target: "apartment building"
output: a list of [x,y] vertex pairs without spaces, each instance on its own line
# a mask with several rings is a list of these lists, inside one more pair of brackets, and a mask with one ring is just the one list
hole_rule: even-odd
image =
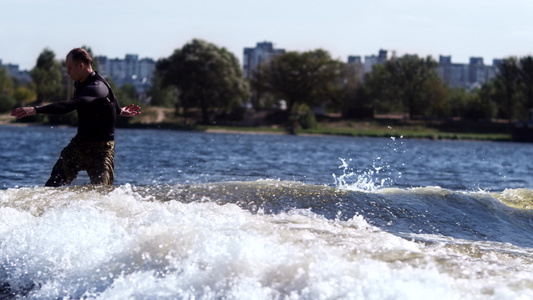
[[[496,76],[498,65],[503,60],[499,59],[493,60],[493,65],[484,65],[483,57],[471,57],[468,64],[452,63],[451,56],[444,56],[440,55],[438,64],[437,71],[444,83],[454,88],[464,88],[468,90],[481,87],[485,83],[491,80]],[[359,66],[359,69],[364,71],[364,73],[371,72],[373,67],[377,64],[384,64],[388,59],[386,50],[380,50],[378,55],[364,56],[364,62],[361,58],[361,56],[348,56],[348,64]],[[359,74],[362,79],[364,74]]]
[[374,65],[378,64],[382,64],[386,62],[387,60],[387,51],[385,50],[379,50],[379,51],[378,55],[365,56],[364,63],[364,72],[366,73],[371,72]]
[[97,63],[98,69],[97,71],[105,78],[109,78],[119,87],[125,84],[133,84],[137,92],[141,94],[145,93],[151,83],[155,70],[155,61],[150,58],[145,58],[139,59],[139,56],[135,54],[126,54],[123,59],[115,58],[110,59],[105,56],[97,56],[95,59]]
[[19,65],[15,64],[6,64],[4,65],[0,59],[0,66],[4,67],[7,71],[9,75],[16,79],[23,85],[30,83],[32,81],[31,76],[29,71],[25,70],[20,70]]
[[285,49],[275,49],[272,42],[263,42],[257,43],[255,48],[244,48],[243,55],[243,73],[245,78],[250,79],[253,75],[253,74],[261,64],[269,62],[272,58],[278,55],[285,53]]
[[452,63],[451,56],[441,56],[439,58],[438,73],[443,82],[454,88],[464,88],[469,90],[480,87],[485,83],[496,77],[497,67],[501,60],[497,59],[493,60],[493,65],[485,65],[482,57],[471,57],[468,64],[464,64]]

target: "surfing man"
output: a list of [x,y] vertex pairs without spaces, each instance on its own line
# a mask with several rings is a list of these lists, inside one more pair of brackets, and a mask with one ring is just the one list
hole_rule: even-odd
[[114,134],[117,115],[131,117],[140,114],[140,107],[132,104],[125,107],[120,106],[112,90],[106,80],[92,69],[92,59],[89,53],[81,48],[75,48],[69,52],[66,58],[67,73],[75,83],[74,97],[69,100],[42,106],[15,108],[10,115],[19,118],[39,113],[50,114],[62,114],[77,110],[79,122],[76,136],[71,141],[62,151],[60,157],[57,161],[45,186],[61,186],[70,184],[76,177],[79,171],[86,170],[92,184],[112,185],[114,180]]

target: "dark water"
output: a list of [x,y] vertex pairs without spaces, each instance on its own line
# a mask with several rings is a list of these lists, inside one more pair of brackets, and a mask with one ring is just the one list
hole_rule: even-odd
[[7,298],[54,299],[61,298],[134,299],[533,299],[533,215],[532,144],[511,143],[406,140],[392,129],[390,139],[264,135],[216,134],[159,130],[117,130],[116,181],[113,187],[86,186],[89,177],[82,173],[71,188],[42,188],[60,151],[76,132],[71,128],[27,127],[0,126],[1,147],[0,192],[0,296]]
[[[336,185],[331,174],[343,175],[342,159],[346,161],[347,167],[346,172],[353,172],[357,175],[372,175],[368,178],[378,186],[407,188],[412,187],[437,186],[454,190],[473,190],[482,189],[500,191],[510,188],[533,188],[533,145],[516,143],[408,140],[400,138],[401,134],[391,130],[392,139],[330,137],[318,137],[195,133],[163,130],[118,130],[116,141],[116,185],[128,183],[135,185],[202,183],[228,181],[251,181],[261,179],[291,180],[313,184]],[[1,185],[5,188],[20,186],[38,186],[44,183],[62,148],[68,143],[75,133],[74,128],[24,127],[5,127],[0,127],[1,147],[0,151],[2,167],[0,174]]]

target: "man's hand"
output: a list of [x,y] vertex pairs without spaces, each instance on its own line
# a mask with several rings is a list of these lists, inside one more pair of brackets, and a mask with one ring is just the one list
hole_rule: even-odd
[[34,107],[21,107],[13,109],[10,115],[13,116],[17,117],[17,119],[19,119],[27,116],[31,116],[36,114],[36,108]]
[[120,115],[121,116],[131,117],[136,116],[140,114],[141,107],[137,105],[131,104],[127,106],[122,108]]

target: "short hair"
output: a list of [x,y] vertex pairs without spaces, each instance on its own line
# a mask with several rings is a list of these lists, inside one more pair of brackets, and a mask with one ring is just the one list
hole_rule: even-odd
[[70,56],[74,61],[79,62],[85,63],[87,65],[92,65],[92,60],[91,56],[88,51],[82,48],[74,48],[68,53],[67,57]]

